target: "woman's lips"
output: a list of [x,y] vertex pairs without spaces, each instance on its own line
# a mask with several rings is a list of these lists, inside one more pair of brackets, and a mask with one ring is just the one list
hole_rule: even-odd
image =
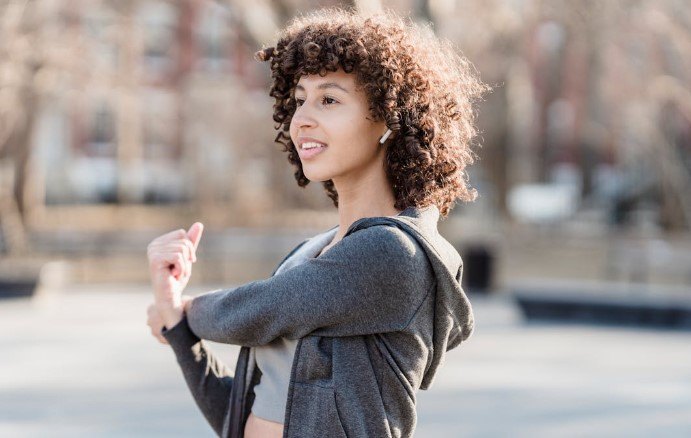
[[301,148],[297,150],[301,159],[309,159],[314,157],[324,151],[327,147],[326,145],[322,146],[306,149]]

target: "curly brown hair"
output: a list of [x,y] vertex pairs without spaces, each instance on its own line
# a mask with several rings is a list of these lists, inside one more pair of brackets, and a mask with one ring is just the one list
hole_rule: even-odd
[[[386,173],[395,197],[395,208],[402,210],[410,206],[424,207],[433,204],[437,206],[442,217],[446,217],[457,200],[472,201],[477,197],[477,191],[469,187],[466,169],[477,158],[471,147],[476,133],[474,104],[489,88],[479,80],[477,73],[468,60],[458,53],[449,41],[436,37],[428,26],[418,25],[389,11],[369,17],[364,17],[353,11],[329,7],[294,19],[280,34],[276,46],[265,48],[254,55],[258,61],[270,61],[272,83],[269,95],[275,98],[273,118],[279,131],[275,139],[288,154],[288,159],[296,168],[295,177],[299,186],[304,187],[310,182],[304,174],[299,156],[289,134],[290,122],[296,108],[294,91],[300,76],[341,70],[356,74],[356,84],[363,88],[368,99],[370,113],[375,121],[384,121],[395,134],[387,144],[386,159]],[[328,195],[338,207],[338,195],[332,181],[322,182]]]

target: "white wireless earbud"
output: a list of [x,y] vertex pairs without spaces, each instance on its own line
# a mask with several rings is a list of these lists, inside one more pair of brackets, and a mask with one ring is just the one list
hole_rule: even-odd
[[391,129],[387,129],[387,130],[384,135],[380,138],[379,142],[380,144],[384,144],[392,132]]

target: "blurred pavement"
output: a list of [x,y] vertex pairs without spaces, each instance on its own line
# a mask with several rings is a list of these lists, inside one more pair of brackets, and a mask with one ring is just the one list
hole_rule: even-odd
[[[417,437],[537,437],[569,436],[676,437],[688,436],[691,429],[691,332],[651,330],[597,326],[524,323],[512,302],[502,294],[491,296],[471,296],[478,328],[468,342],[450,353],[431,390],[419,392]],[[95,286],[81,285],[66,291],[47,291],[33,300],[0,300],[0,437],[53,437],[214,436],[190,396],[171,352],[152,338],[145,323],[145,310],[151,299],[146,286]],[[216,344],[212,346],[233,366],[237,349]],[[195,287],[192,293],[215,289]]]

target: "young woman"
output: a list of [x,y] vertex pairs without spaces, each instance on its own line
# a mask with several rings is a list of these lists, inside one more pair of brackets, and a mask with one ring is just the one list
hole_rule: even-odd
[[[191,299],[182,297],[202,233],[201,223],[161,236],[148,245],[148,254],[155,299],[147,319],[154,335],[172,347],[194,399],[217,434],[232,437],[408,437],[414,433],[416,390],[429,388],[446,352],[468,338],[474,328],[471,306],[461,287],[462,262],[458,253],[437,231],[438,218],[446,216],[456,200],[472,201],[477,193],[467,186],[465,168],[475,159],[470,146],[475,133],[472,103],[486,90],[467,61],[427,30],[390,13],[365,18],[347,11],[328,9],[298,18],[282,32],[276,46],[257,52],[257,59],[270,62],[273,82],[270,93],[275,99],[274,116],[279,131],[276,140],[286,152],[300,187],[319,180],[338,209],[338,225],[301,243],[281,262],[272,277],[233,288],[217,290]],[[202,339],[242,346],[233,376],[210,352]]]

